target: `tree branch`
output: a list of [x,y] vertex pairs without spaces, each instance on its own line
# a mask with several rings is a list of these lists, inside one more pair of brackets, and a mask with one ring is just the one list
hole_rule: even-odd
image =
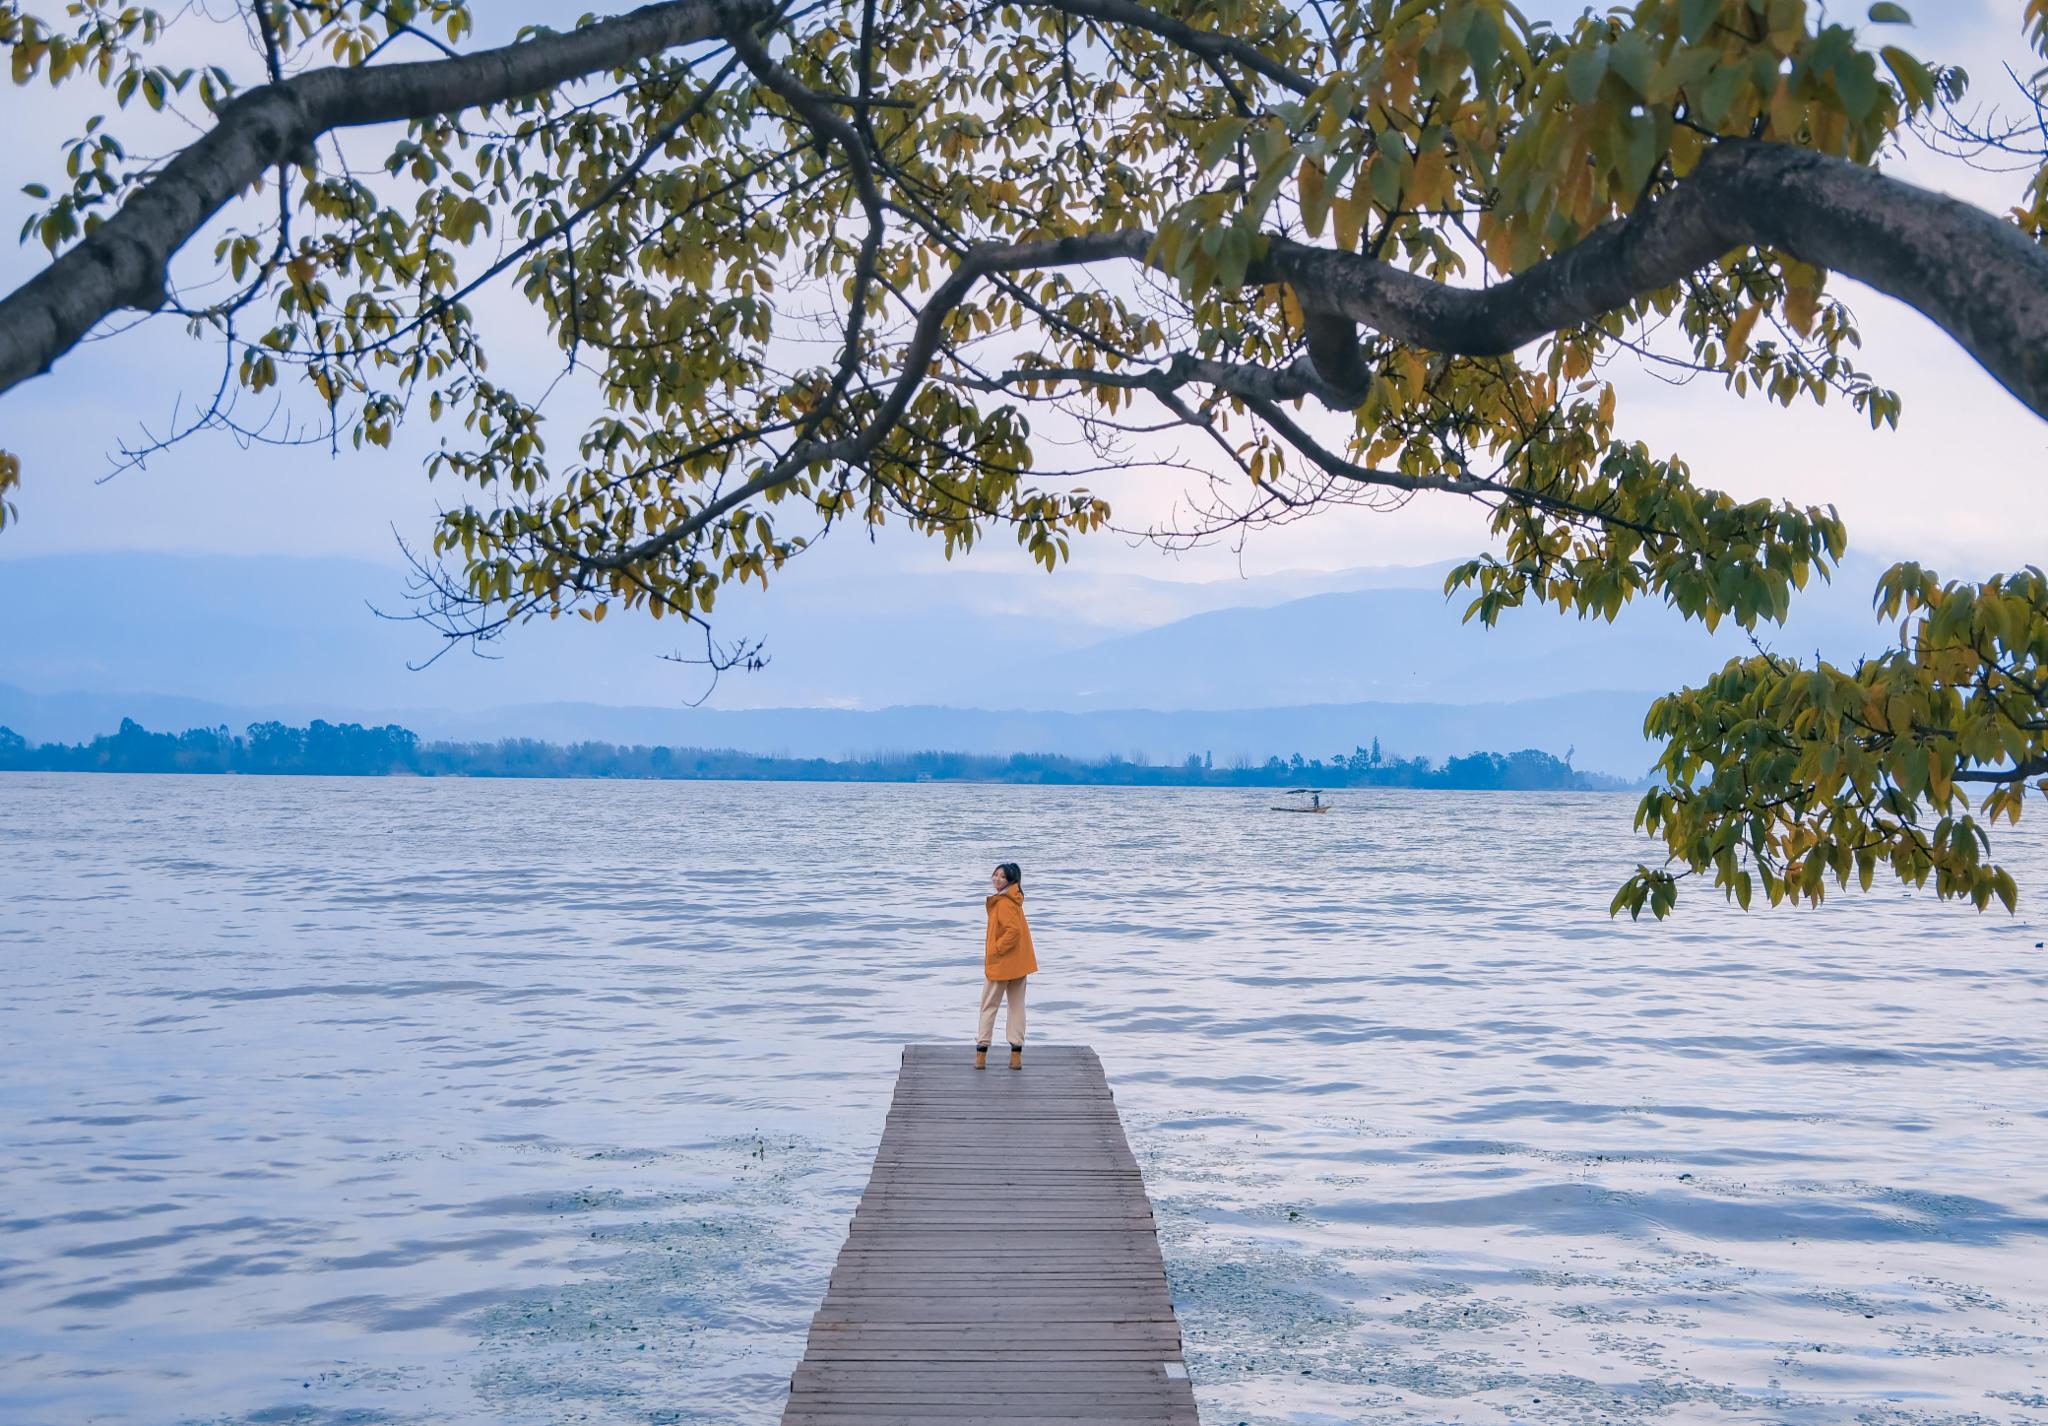
[[[1913,307],[1952,335],[2002,385],[2038,415],[2048,418],[2048,250],[1992,214],[1852,163],[1784,145],[1724,139],[1670,193],[1501,283],[1482,289],[1451,286],[1369,257],[1269,234],[1266,255],[1248,266],[1246,283],[1290,286],[1311,320],[1310,354],[1321,380],[1300,387],[1334,405],[1353,406],[1359,387],[1354,347],[1331,324],[1358,323],[1425,350],[1464,356],[1498,356],[1554,332],[1572,329],[1683,279],[1742,246],[1768,247],[1859,281]],[[1143,261],[1154,237],[1148,229],[1095,235],[1101,256]]]
[[1033,4],[1081,18],[1098,20],[1113,25],[1126,25],[1151,32],[1176,47],[1212,62],[1228,57],[1276,85],[1305,97],[1318,87],[1317,81],[1277,62],[1251,42],[1223,32],[1202,30],[1131,0],[1032,0]]
[[614,555],[584,562],[591,568],[610,571],[623,568],[671,550],[746,501],[789,482],[805,467],[859,462],[873,452],[899,422],[926,376],[942,342],[946,320],[978,280],[991,273],[1095,262],[1117,257],[1142,258],[1150,235],[1138,229],[1113,233],[1060,239],[1037,243],[984,245],[969,250],[951,276],[936,289],[920,315],[900,368],[901,374],[876,412],[862,431],[828,442],[797,441],[788,454],[732,491],[708,503],[692,515]]
[[[1266,256],[1249,267],[1247,284],[1289,284],[1307,312],[1366,324],[1427,350],[1467,356],[1496,356],[1552,332],[1573,328],[1673,283],[1739,247],[1764,245],[1859,280],[1916,308],[1940,325],[2030,409],[2048,419],[2048,252],[1988,213],[1848,162],[1783,145],[1723,140],[1671,193],[1508,280],[1485,289],[1454,288],[1373,258],[1271,236]],[[922,311],[897,382],[864,431],[836,441],[799,447],[722,500],[601,564],[608,567],[640,560],[677,545],[739,502],[788,481],[802,466],[864,459],[902,415],[939,348],[946,318],[979,278],[992,273],[1121,259],[1144,262],[1154,240],[1149,229],[1128,228],[1089,236],[972,248]],[[1275,383],[1264,400],[1313,393],[1326,401],[1350,388],[1348,371],[1309,382],[1297,371],[1227,370],[1220,364],[1196,378],[1242,388],[1248,376]],[[1445,478],[1441,486],[1469,493],[1470,485]]]
[[[761,83],[783,99],[820,140],[835,142],[846,155],[855,192],[867,219],[848,298],[848,314],[840,362],[827,395],[811,409],[799,430],[797,447],[807,445],[844,396],[858,368],[870,294],[886,226],[884,204],[863,126],[849,122],[832,113],[826,102],[775,62],[751,33],[736,33],[731,40],[736,54]],[[864,91],[868,85],[864,43],[860,82]]]
[[[1497,356],[1549,334],[1577,327],[1674,283],[1744,246],[1767,247],[1864,283],[1911,306],[1945,330],[2015,397],[2048,419],[2048,250],[1994,215],[1856,164],[1785,145],[1727,139],[1710,148],[1694,171],[1668,194],[1503,282],[1481,289],[1456,287],[1362,255],[1269,235],[1266,255],[1248,267],[1246,283],[1290,286],[1310,319],[1316,381],[1290,370],[1288,395],[1311,394],[1342,410],[1362,399],[1354,329],[1347,343],[1332,325],[1358,323],[1425,350],[1463,356]],[[1045,254],[1045,266],[1074,261],[1069,245],[1084,241],[1099,259],[1145,260],[1154,238],[1149,229],[1129,228],[1079,239],[1010,246],[1006,270],[1029,269],[1032,249]]]
[[1957,769],[1952,776],[1952,781],[1961,782],[2007,783],[2025,780],[2048,772],[2048,755],[2024,760],[2007,769]]
[[[2048,419],[2048,251],[1998,216],[1853,163],[1786,145],[1722,139],[1671,192],[1506,281],[1482,290],[1446,286],[1388,263],[1273,236],[1265,260],[1252,264],[1247,281],[1286,282],[1307,312],[1348,319],[1428,350],[1471,356],[1500,355],[1553,332],[1569,330],[1674,283],[1741,246],[1767,247],[1855,280],[1911,306],[1946,331],[2013,395],[2038,415]],[[1333,385],[1343,386],[1343,374],[1324,369]]]
[[111,218],[0,303],[0,394],[46,370],[97,324],[122,307],[154,312],[164,304],[169,259],[221,208],[273,167],[307,154],[314,140],[332,129],[422,119],[533,94],[593,73],[612,70],[683,44],[740,32],[773,14],[769,0],[669,0],[569,32],[545,36],[459,58],[358,68],[326,67],[249,91],[223,108],[213,129],[146,181]]

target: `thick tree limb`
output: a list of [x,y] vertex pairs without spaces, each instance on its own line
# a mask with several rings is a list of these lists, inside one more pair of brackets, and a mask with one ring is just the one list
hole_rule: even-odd
[[[1908,304],[1941,327],[2031,411],[2048,419],[2048,252],[2002,218],[1856,164],[1785,145],[1723,139],[1667,195],[1504,282],[1483,290],[1450,287],[1383,262],[1275,237],[1249,280],[1286,282],[1307,312],[1348,319],[1428,350],[1472,356],[1501,355],[1550,333],[1580,325],[1680,280],[1741,246],[1767,247],[1857,281]],[[1324,370],[1333,385],[1344,385],[1342,372]]]
[[[2048,419],[2048,254],[1998,217],[1857,165],[1787,146],[1724,140],[1670,194],[1508,280],[1483,290],[1448,286],[1363,255],[1270,237],[1267,256],[1250,267],[1248,283],[1284,282],[1325,330],[1310,351],[1315,373],[1212,364],[1201,372],[1187,365],[1130,385],[1203,380],[1265,403],[1311,394],[1339,408],[1356,402],[1356,374],[1326,326],[1330,318],[1362,323],[1424,350],[1489,357],[1598,318],[1748,245],[1770,247],[1857,280],[1909,304],[1942,327],[2030,409]],[[827,443],[805,443],[731,494],[600,564],[603,568],[638,561],[672,548],[739,503],[789,480],[804,466],[859,461],[875,449],[902,415],[938,352],[946,318],[977,282],[990,273],[1118,260],[1146,261],[1154,234],[1131,228],[1079,237],[972,248],[926,303],[893,390],[860,433]],[[1442,487],[1469,493],[1469,483],[1444,479]]]
[[768,0],[669,0],[570,32],[517,43],[454,59],[352,68],[323,68],[249,91],[224,108],[215,126],[148,180],[105,223],[0,303],[0,393],[46,370],[98,323],[122,308],[156,311],[165,301],[166,268],[173,254],[217,211],[273,167],[305,152],[317,137],[333,129],[426,118],[529,95],[587,75],[619,68],[671,48],[746,29],[773,14]]
[[[1354,327],[1346,341],[1343,324],[1362,324],[1424,350],[1462,356],[1493,356],[1596,319],[1748,246],[1767,247],[1865,284],[1914,308],[1946,331],[2002,385],[2038,415],[2048,419],[2048,251],[1997,216],[1853,163],[1783,145],[1724,139],[1669,194],[1503,282],[1481,289],[1451,286],[1360,254],[1269,236],[1267,254],[1248,268],[1247,283],[1289,285],[1310,319],[1313,380],[1296,368],[1267,374],[1273,399],[1309,394],[1343,410],[1363,396]],[[1127,230],[1002,249],[1005,269],[1029,268],[1038,252],[1048,266],[1072,263],[1082,242],[1093,260],[1145,260],[1154,238],[1148,229]],[[934,296],[947,310],[987,268],[979,257],[966,261]],[[1231,390],[1255,378],[1240,367],[1218,385]]]

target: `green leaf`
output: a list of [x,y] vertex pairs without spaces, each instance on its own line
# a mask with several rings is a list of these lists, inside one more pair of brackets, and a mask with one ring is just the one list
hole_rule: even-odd
[[1748,76],[1740,64],[1726,64],[1719,68],[1707,82],[1700,100],[1701,117],[1711,126],[1719,127],[1728,116],[1736,98],[1748,82]]
[[1680,7],[1680,28],[1683,38],[1689,43],[1698,41],[1704,37],[1718,18],[1722,9],[1721,0],[1682,0]]
[[1642,32],[1631,30],[1619,38],[1610,49],[1609,66],[1613,72],[1629,85],[1638,97],[1649,98],[1656,69],[1656,59]]
[[1251,235],[1246,229],[1232,224],[1223,234],[1218,255],[1216,285],[1227,294],[1234,294],[1237,289],[1242,287],[1250,258]]
[[1881,0],[1869,7],[1868,18],[1872,23],[1889,24],[1913,24],[1910,13],[1901,5],[1890,0]]
[[1609,47],[1604,44],[1576,51],[1566,62],[1565,75],[1569,92],[1576,103],[1585,105],[1593,102],[1607,73],[1609,64]]
[[1369,171],[1370,184],[1373,196],[1382,208],[1391,212],[1398,206],[1401,194],[1400,165],[1391,155],[1384,154],[1374,161]]
[[1869,117],[1876,105],[1880,91],[1875,75],[1875,64],[1868,56],[1859,53],[1838,64],[1833,71],[1834,88],[1842,102],[1844,113],[1853,120],[1860,122]]
[[1289,151],[1290,141],[1286,128],[1276,120],[1271,120],[1251,134],[1251,149],[1254,161],[1262,169],[1275,163],[1281,156]]
[[1479,89],[1483,92],[1491,87],[1495,69],[1501,50],[1501,37],[1495,18],[1485,10],[1474,10],[1466,44],[1466,48],[1472,72]]
[[1661,153],[1656,126],[1648,117],[1626,120],[1624,142],[1620,155],[1620,171],[1630,198],[1644,191]]
[[1294,165],[1291,154],[1286,161],[1272,164],[1264,170],[1246,198],[1243,211],[1243,221],[1257,223],[1269,208],[1283,183],[1291,176]]
[[1207,141],[1200,150],[1198,156],[1201,166],[1205,171],[1214,167],[1230,154],[1244,134],[1247,122],[1240,120],[1226,120],[1215,125]]

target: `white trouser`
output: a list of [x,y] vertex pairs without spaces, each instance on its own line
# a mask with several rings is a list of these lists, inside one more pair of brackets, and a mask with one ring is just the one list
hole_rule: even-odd
[[998,1005],[1007,995],[1008,1007],[1006,1023],[1006,1038],[1012,1046],[1022,1046],[1025,1035],[1025,1004],[1026,976],[1008,980],[986,980],[981,999],[976,1046],[990,1045]]

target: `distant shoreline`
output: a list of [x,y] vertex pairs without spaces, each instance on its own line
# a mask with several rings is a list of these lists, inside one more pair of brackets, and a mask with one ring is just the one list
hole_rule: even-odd
[[557,744],[527,739],[474,742],[425,741],[398,725],[375,727],[314,721],[305,728],[258,722],[239,735],[224,727],[156,734],[125,718],[119,731],[82,744],[31,743],[0,726],[0,771],[273,776],[436,777],[845,783],[968,783],[1006,785],[1243,788],[1272,790],[1292,787],[1523,791],[1620,791],[1636,784],[1574,769],[1566,761],[1537,750],[1474,753],[1435,764],[1425,758],[1387,757],[1374,739],[1349,753],[1311,759],[1297,754],[1217,768],[1201,752],[1165,765],[1113,756],[1096,760],[1037,754],[986,755],[930,751],[849,759],[772,757],[730,750],[598,743]]

